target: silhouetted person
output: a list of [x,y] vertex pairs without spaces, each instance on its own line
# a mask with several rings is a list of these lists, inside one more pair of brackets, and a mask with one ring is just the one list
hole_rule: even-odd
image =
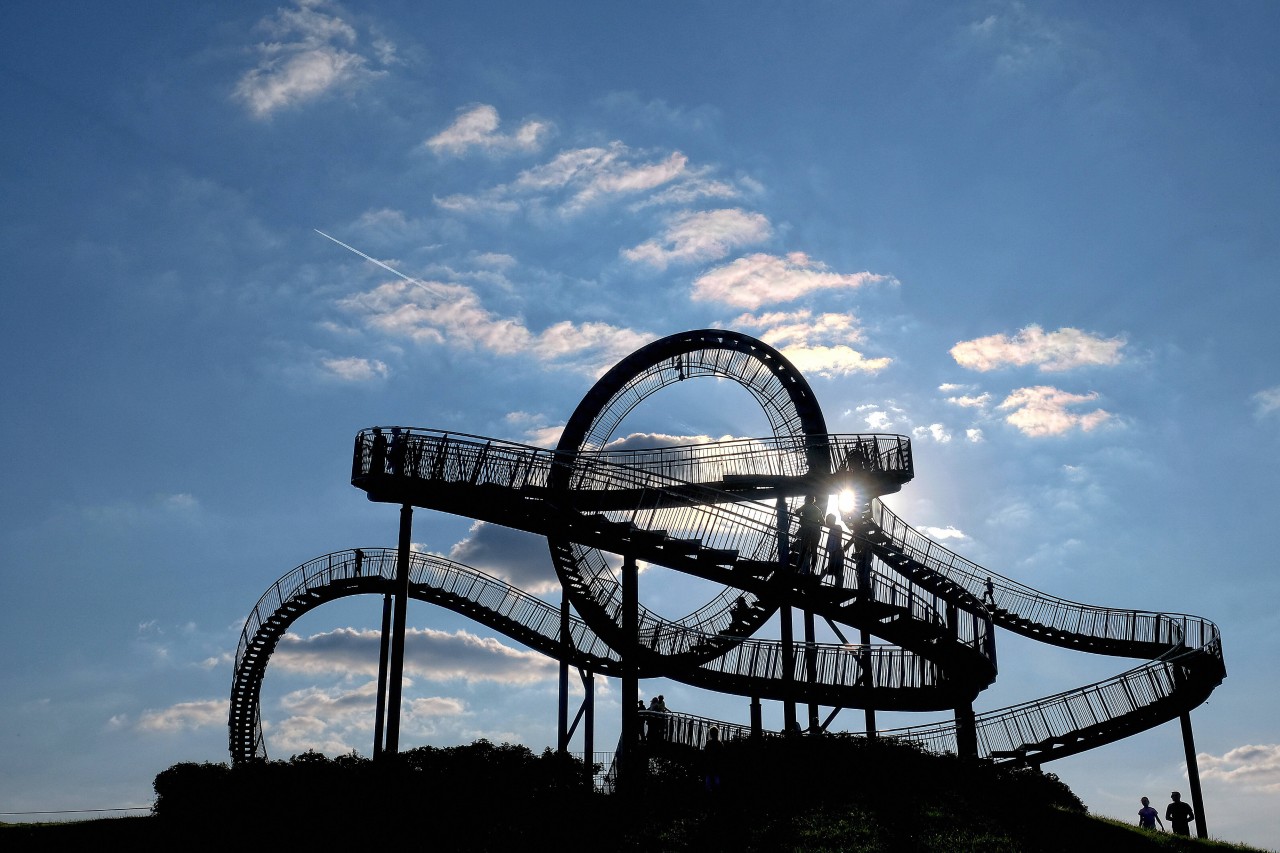
[[1141,797],[1142,808],[1138,812],[1139,820],[1138,824],[1140,828],[1155,830],[1157,822],[1160,822],[1160,829],[1163,830],[1164,826],[1160,819],[1158,811],[1152,806],[1151,808],[1148,797]]
[[648,727],[650,740],[662,741],[666,739],[667,717],[667,709],[663,695],[659,695],[651,700],[648,710],[650,717]]
[[844,561],[843,536],[834,514],[828,514],[826,518],[827,532],[826,546],[828,557],[825,573],[834,577],[834,586],[842,589],[844,582]]
[[730,613],[733,625],[746,621],[748,611],[750,609],[743,595],[738,595],[731,608]]
[[364,556],[363,550],[356,548],[354,554],[354,577],[360,577],[362,573],[362,567]]
[[639,722],[639,736],[641,740],[647,739],[646,735],[646,731],[648,727],[648,715],[645,704],[643,699],[637,699],[637,715]]
[[372,446],[371,448],[369,473],[375,475],[385,474],[386,469],[387,441],[380,428],[374,427],[373,432]]
[[721,764],[723,744],[719,736],[719,728],[712,725],[708,730],[706,743],[703,750],[703,766],[705,790],[710,793],[719,790],[721,785]]
[[817,495],[808,495],[802,507],[794,513],[799,517],[799,557],[797,565],[798,574],[806,578],[813,573],[816,554],[821,538],[824,517],[821,508],[817,505]]
[[995,606],[994,595],[994,587],[992,579],[989,575],[986,579],[983,597],[984,602],[992,606]]
[[393,427],[391,440],[388,454],[391,462],[393,474],[397,476],[404,474],[405,448],[405,442],[399,427]]
[[1170,822],[1171,831],[1175,834],[1190,836],[1189,824],[1195,817],[1194,811],[1190,805],[1182,801],[1179,792],[1174,791],[1170,795],[1173,801],[1166,807],[1165,819]]

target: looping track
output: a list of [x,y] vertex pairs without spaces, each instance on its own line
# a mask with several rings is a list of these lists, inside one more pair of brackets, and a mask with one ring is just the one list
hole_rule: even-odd
[[[546,654],[590,672],[620,675],[620,648],[636,654],[642,677],[662,676],[725,693],[845,707],[913,711],[953,709],[970,703],[995,677],[995,627],[1065,648],[1147,661],[1108,680],[975,717],[980,756],[1040,763],[1114,741],[1165,722],[1202,703],[1226,675],[1219,632],[1212,623],[1194,616],[1095,607],[1051,597],[977,566],[915,531],[885,507],[878,496],[898,490],[913,474],[909,440],[896,435],[829,435],[812,390],[785,358],[759,341],[731,332],[707,330],[671,336],[641,349],[606,374],[577,408],[556,451],[473,436],[413,428],[386,457],[368,429],[357,435],[351,481],[373,500],[439,510],[547,536],[559,578],[579,614],[562,637],[560,609],[473,569],[425,554],[411,554],[409,596],[457,611]],[[231,756],[236,762],[265,754],[260,721],[260,687],[270,655],[290,624],[304,612],[341,596],[390,592],[397,554],[393,549],[366,549],[358,567],[352,551],[326,555],[293,569],[267,591],[249,616],[237,651],[229,720]],[[775,432],[771,437],[621,453],[605,449],[624,417],[645,398],[672,383],[705,376],[737,380],[759,402]],[[864,498],[845,522],[854,533],[840,588],[798,582],[793,566],[795,526],[790,503],[805,493],[831,494],[851,486]],[[695,611],[672,621],[640,606],[638,637],[623,635],[617,553],[708,580],[724,588]],[[889,645],[818,644],[787,656],[779,642],[751,636],[783,605],[802,608],[837,626],[864,629]],[[941,724],[884,732],[919,741],[938,751],[957,751],[956,725]],[[987,577],[992,580],[994,605],[982,602]]]

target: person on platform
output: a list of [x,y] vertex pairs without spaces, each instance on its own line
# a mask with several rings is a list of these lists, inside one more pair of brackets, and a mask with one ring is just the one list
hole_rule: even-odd
[[821,537],[824,520],[824,515],[818,504],[816,495],[808,495],[802,507],[794,513],[799,517],[799,555],[797,565],[797,571],[800,576],[807,579],[816,574],[814,565]]
[[835,588],[842,588],[844,584],[844,547],[842,530],[838,524],[835,514],[827,514],[826,519],[827,532],[826,547],[828,560],[824,574],[833,576]]

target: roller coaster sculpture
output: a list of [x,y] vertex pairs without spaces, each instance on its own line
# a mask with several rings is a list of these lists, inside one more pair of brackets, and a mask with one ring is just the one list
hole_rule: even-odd
[[[831,435],[808,382],[778,351],[756,339],[728,330],[699,330],[658,339],[622,360],[596,383],[571,416],[555,450],[430,429],[370,428],[356,437],[351,482],[373,500],[402,506],[398,548],[335,552],[296,567],[268,589],[247,619],[235,659],[229,718],[230,753],[235,763],[266,755],[260,716],[260,689],[270,654],[294,619],[329,600],[361,593],[384,595],[383,647],[375,750],[396,751],[406,602],[410,597],[457,611],[561,662],[559,744],[562,750],[586,711],[587,753],[591,754],[591,691],[570,727],[566,707],[568,669],[622,678],[624,696],[636,697],[639,678],[661,677],[752,699],[751,727],[674,715],[668,737],[700,746],[709,727],[760,734],[760,700],[783,701],[786,730],[800,729],[795,706],[808,705],[808,731],[824,731],[840,708],[864,709],[867,734],[909,739],[933,751],[1037,766],[1181,719],[1196,814],[1203,816],[1188,713],[1205,700],[1226,675],[1218,628],[1197,616],[1098,607],[1051,597],[970,562],[910,527],[880,501],[914,476],[910,441],[901,435]],[[609,450],[625,417],[648,397],[675,383],[709,377],[737,382],[757,400],[773,432],[769,437],[640,450]],[[414,507],[446,512],[545,536],[564,595],[559,607],[475,569],[409,548],[410,518]],[[1094,654],[1140,659],[1142,663],[1106,680],[1006,708],[974,714],[973,700],[996,679],[996,627],[1053,645]],[[799,571],[796,508],[803,495],[855,494],[855,506],[842,508],[842,557],[819,545],[816,566],[838,568],[820,581]],[[703,578],[720,591],[681,619],[663,618],[638,602],[638,561]],[[876,732],[875,710],[954,712],[954,721]],[[641,722],[624,702],[621,745],[636,742]],[[842,643],[814,642],[814,618],[824,619]],[[777,614],[780,639],[753,636]],[[793,608],[803,614],[803,642],[793,637]],[[821,722],[819,705],[834,709]]]

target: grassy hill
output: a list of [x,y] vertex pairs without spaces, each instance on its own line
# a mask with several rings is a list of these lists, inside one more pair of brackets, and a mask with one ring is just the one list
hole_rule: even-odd
[[[711,767],[707,754],[675,747],[637,757],[640,770],[618,794],[600,795],[585,784],[585,767],[571,757],[485,742],[445,749],[423,747],[377,764],[354,755],[330,759],[316,753],[231,768],[222,764],[178,764],[157,775],[154,815],[60,824],[0,826],[0,849],[10,851],[120,844],[138,850],[169,848],[192,850],[284,844],[330,849],[398,838],[433,851],[589,850],[596,851],[841,851],[845,853],[1052,851],[1247,851],[1251,848],[1154,833],[1088,815],[1083,803],[1052,774],[926,754],[908,745],[835,736],[726,743]],[[718,771],[719,784],[707,787],[707,771]]]

